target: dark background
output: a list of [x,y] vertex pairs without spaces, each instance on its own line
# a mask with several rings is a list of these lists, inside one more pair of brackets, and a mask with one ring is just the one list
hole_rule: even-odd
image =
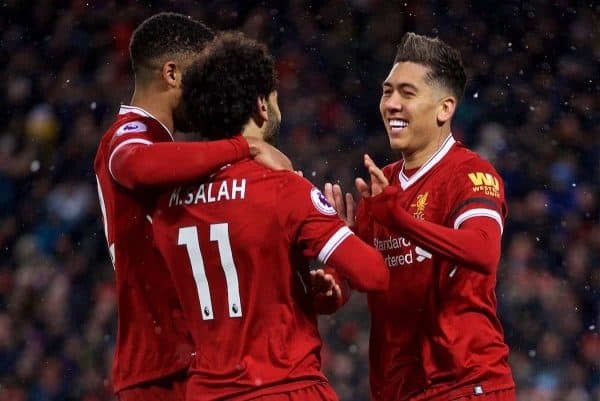
[[[279,97],[283,118],[281,147],[319,188],[328,180],[339,180],[348,190],[356,174],[365,177],[360,156],[367,150],[381,166],[393,160],[378,110],[381,83],[391,67],[397,43],[405,31],[438,36],[461,50],[469,75],[467,94],[454,119],[453,134],[492,162],[505,180],[509,210],[498,277],[497,297],[520,401],[600,401],[600,342],[598,322],[600,310],[599,138],[599,6],[591,1],[460,1],[409,2],[356,0],[350,1],[199,2],[181,1],[1,1],[0,36],[0,258],[0,400],[23,401],[70,400],[111,401],[109,377],[116,323],[113,270],[107,256],[91,164],[101,135],[114,118],[120,104],[129,102],[133,87],[127,52],[130,33],[139,22],[159,10],[189,13],[217,29],[239,29],[268,43],[277,59],[280,81]],[[344,401],[368,399],[368,316],[363,296],[356,295],[338,315],[322,318],[323,368]]]

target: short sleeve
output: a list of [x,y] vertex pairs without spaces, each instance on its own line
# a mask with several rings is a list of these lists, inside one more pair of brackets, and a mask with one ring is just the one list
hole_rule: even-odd
[[448,216],[448,225],[457,229],[467,220],[474,217],[486,217],[495,220],[499,225],[502,233],[507,212],[504,196],[504,185],[502,179],[489,162],[479,158],[473,158],[460,166],[453,174],[450,187],[451,198],[449,203],[451,209]]
[[286,232],[291,241],[298,245],[306,257],[316,259],[326,264],[328,259],[335,250],[348,236],[353,235],[352,231],[348,228],[338,216],[335,210],[328,202],[323,194],[307,180],[292,173],[286,173],[286,177],[280,186],[279,191],[277,212],[282,229]]

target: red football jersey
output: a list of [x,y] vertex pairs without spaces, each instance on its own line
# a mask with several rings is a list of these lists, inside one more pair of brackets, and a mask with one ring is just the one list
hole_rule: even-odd
[[250,159],[224,168],[205,182],[189,187],[179,187],[161,197],[153,217],[153,224],[155,240],[171,271],[196,348],[187,390],[188,400],[245,400],[262,395],[290,391],[327,380],[320,371],[320,354],[321,342],[308,288],[310,278],[307,258],[317,258],[324,263],[351,233],[319,191],[306,180],[291,172],[269,170]]
[[[365,219],[362,213],[359,223],[360,230],[370,236],[373,245],[382,252],[390,270],[390,290],[386,293],[369,295],[369,304],[372,315],[370,366],[371,385],[374,400],[401,400],[409,398],[427,388],[427,398],[434,396],[444,400],[466,395],[477,395],[514,386],[510,368],[507,362],[508,348],[504,342],[502,328],[496,314],[496,274],[485,275],[459,265],[429,251],[426,244],[414,243],[401,234]],[[383,169],[390,183],[400,188],[397,207],[407,211],[417,218],[457,229],[465,221],[474,217],[487,217],[495,220],[502,231],[506,211],[502,181],[492,166],[449,136],[437,152],[409,178],[404,173],[402,160]]]
[[115,270],[115,279],[118,301],[118,328],[112,374],[113,388],[115,392],[138,383],[162,377],[185,368],[190,363],[192,347],[176,293],[170,279],[170,275],[159,252],[153,247],[150,215],[154,205],[155,195],[149,192],[130,191],[116,183],[110,172],[111,158],[119,148],[134,143],[146,144],[174,140],[167,128],[143,109],[122,105],[117,119],[102,137],[94,163],[104,227],[110,254]]
[[[422,268],[423,259],[416,254],[418,247],[401,233],[391,230],[384,226],[374,223],[366,212],[364,202],[360,202],[357,213],[357,235],[381,252],[390,272],[390,283],[388,291],[380,294],[369,294],[368,299],[371,321],[369,356],[369,371],[372,401],[405,400],[410,396],[423,390],[427,384],[422,362],[421,349],[425,315],[427,289],[433,278],[431,269]],[[383,169],[391,185],[398,185],[390,175],[392,165]]]

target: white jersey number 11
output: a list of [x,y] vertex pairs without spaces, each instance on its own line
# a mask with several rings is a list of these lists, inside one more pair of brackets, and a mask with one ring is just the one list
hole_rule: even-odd
[[[186,247],[198,293],[203,320],[210,320],[214,319],[212,303],[209,285],[206,275],[204,260],[199,246],[198,231],[196,226],[188,226],[179,229],[178,238],[178,245],[185,245]],[[224,272],[227,286],[229,308],[228,309],[230,318],[242,317],[242,309],[239,290],[238,277],[232,254],[227,223],[210,224],[210,241],[217,241],[221,262],[221,266]]]

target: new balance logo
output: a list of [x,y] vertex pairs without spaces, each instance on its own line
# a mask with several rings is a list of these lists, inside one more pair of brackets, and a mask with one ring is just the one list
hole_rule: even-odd
[[423,249],[416,245],[415,252],[417,255],[416,260],[419,262],[421,262],[425,260],[426,259],[432,259],[432,254],[429,252]]

